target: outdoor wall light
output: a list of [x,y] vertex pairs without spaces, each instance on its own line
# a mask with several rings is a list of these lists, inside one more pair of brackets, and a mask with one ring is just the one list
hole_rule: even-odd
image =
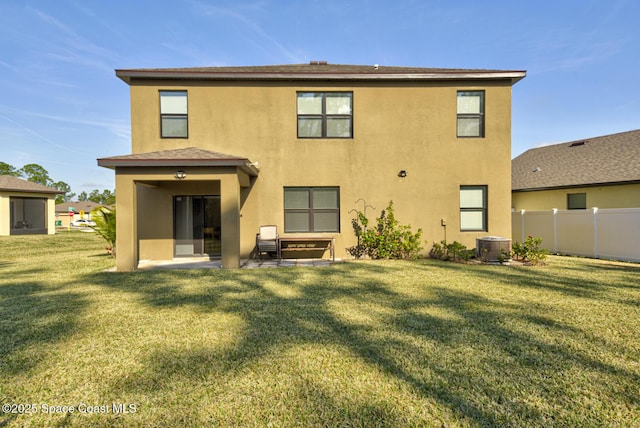
[[403,178],[407,176],[407,171],[405,170],[400,170],[398,174],[398,178],[399,177]]
[[177,172],[176,170],[175,177],[176,179],[181,180],[185,178],[187,174],[183,171],[182,170],[178,170]]

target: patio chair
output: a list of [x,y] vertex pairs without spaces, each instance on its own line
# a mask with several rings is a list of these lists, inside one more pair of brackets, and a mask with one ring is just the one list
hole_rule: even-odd
[[278,237],[277,226],[273,225],[267,225],[263,226],[260,226],[260,232],[256,236],[256,242],[257,256],[260,260],[261,254],[266,253],[273,257],[273,256],[278,254]]

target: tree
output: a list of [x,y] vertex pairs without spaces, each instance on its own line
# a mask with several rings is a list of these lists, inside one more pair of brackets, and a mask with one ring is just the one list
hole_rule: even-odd
[[61,181],[58,181],[49,185],[58,190],[65,192],[64,194],[58,195],[56,197],[56,204],[67,202],[71,201],[75,195],[75,193],[71,193],[71,189],[69,185],[65,182]]
[[101,204],[102,203],[106,205],[115,205],[115,192],[111,192],[110,190],[106,189],[101,193],[102,200]]
[[[71,192],[71,188],[65,181],[54,181],[50,178],[47,170],[40,165],[33,163],[24,165],[22,168],[18,169],[9,164],[4,162],[0,162],[0,175],[8,175],[18,177],[23,177],[30,181],[62,191],[64,194],[56,196],[56,204],[70,201],[77,195]],[[81,202],[91,201],[103,205],[115,205],[115,191],[111,191],[106,189],[101,192],[97,189],[93,189],[88,196],[85,190],[78,195],[78,201]]]
[[111,192],[110,190],[106,189],[101,192],[97,189],[93,189],[88,196],[88,200],[97,203],[105,205],[115,205],[115,193]]
[[97,189],[95,189],[91,191],[88,197],[88,200],[97,203],[101,203],[101,195],[99,190]]
[[48,174],[47,170],[41,166],[37,164],[27,164],[17,171],[29,181],[37,183],[46,186],[50,186],[52,183],[52,181]]
[[17,177],[21,177],[21,172],[11,165],[0,161],[0,175],[7,175]]

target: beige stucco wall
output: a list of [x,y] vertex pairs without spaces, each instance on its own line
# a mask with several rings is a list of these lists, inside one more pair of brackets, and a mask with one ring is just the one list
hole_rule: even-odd
[[10,204],[9,195],[4,193],[0,193],[0,236],[6,236],[10,235]]
[[625,184],[621,185],[588,187],[579,187],[567,189],[559,189],[524,192],[513,192],[512,197],[512,207],[517,211],[524,210],[547,210],[555,208],[560,209],[567,209],[567,194],[578,193],[586,193],[587,205],[586,209],[595,207],[602,208],[635,208],[640,207],[640,184]]
[[[351,227],[352,209],[363,209],[362,199],[377,209],[367,209],[372,221],[390,200],[394,201],[397,220],[423,230],[426,253],[433,242],[445,238],[441,220],[446,220],[446,236],[449,241],[458,240],[472,249],[478,236],[495,235],[509,237],[511,233],[510,152],[511,118],[511,87],[509,83],[421,83],[411,84],[389,83],[373,88],[358,84],[305,85],[281,83],[222,83],[200,82],[196,85],[162,82],[137,84],[134,79],[131,85],[132,153],[192,147],[242,156],[259,163],[260,174],[251,188],[241,188],[241,254],[246,257],[254,247],[256,233],[260,224],[276,224],[282,235],[284,230],[283,186],[340,186],[341,234],[323,234],[336,237],[336,256],[347,257],[345,248],[356,243]],[[296,91],[353,91],[353,139],[298,139],[296,133]],[[159,89],[188,89],[189,139],[162,139],[159,135]],[[485,90],[485,138],[456,138],[456,90]],[[488,232],[459,232],[459,189],[461,185],[488,185],[489,215]],[[172,211],[167,202],[176,189],[167,187],[163,196],[150,197],[144,189],[137,195],[154,203],[158,223],[159,245],[168,246]],[[168,254],[165,249],[152,250],[150,244],[143,239],[139,248],[146,256],[163,257]],[[407,170],[407,178],[398,178],[399,170]],[[146,226],[140,229],[140,238],[145,237]],[[119,181],[117,185],[118,199],[122,196]],[[123,214],[118,206],[119,221]]]
[[56,230],[55,225],[55,196],[49,196],[47,199],[47,231],[49,235],[55,234]]

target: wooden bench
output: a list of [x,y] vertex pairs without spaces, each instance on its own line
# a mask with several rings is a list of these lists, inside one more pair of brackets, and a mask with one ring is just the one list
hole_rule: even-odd
[[296,237],[289,236],[285,237],[279,237],[277,248],[278,249],[277,256],[281,260],[283,252],[297,252],[304,251],[309,252],[322,250],[323,254],[329,248],[331,260],[335,262],[335,238],[331,237]]

